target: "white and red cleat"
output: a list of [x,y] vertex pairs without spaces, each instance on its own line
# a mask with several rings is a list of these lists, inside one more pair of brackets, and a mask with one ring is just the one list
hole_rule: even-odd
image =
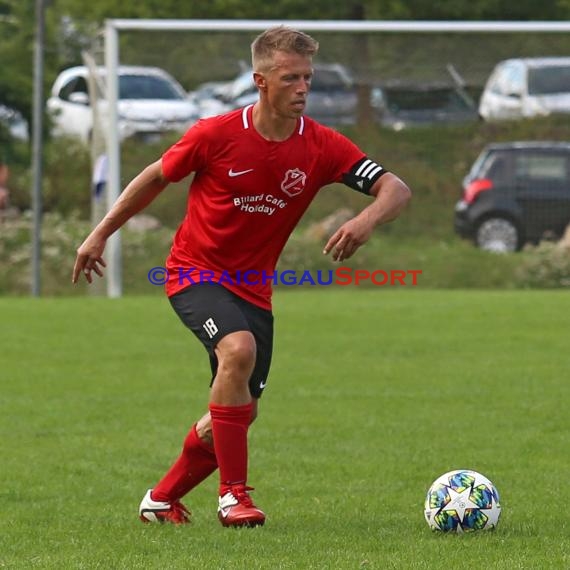
[[265,521],[265,514],[254,505],[249,493],[253,488],[242,485],[235,485],[227,492],[223,496],[219,497],[218,517],[222,525],[226,527],[249,527],[262,526]]
[[139,516],[141,520],[146,523],[155,522],[177,524],[185,524],[190,522],[190,513],[183,504],[179,501],[168,502],[154,501],[151,496],[152,489],[149,489],[141,502],[139,509]]

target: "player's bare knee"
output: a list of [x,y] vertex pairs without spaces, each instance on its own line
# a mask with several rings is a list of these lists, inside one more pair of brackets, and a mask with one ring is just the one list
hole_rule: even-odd
[[251,372],[255,364],[256,356],[256,345],[254,337],[250,332],[244,331],[231,334],[223,338],[218,345],[216,350],[218,357],[220,367],[227,368],[242,372]]

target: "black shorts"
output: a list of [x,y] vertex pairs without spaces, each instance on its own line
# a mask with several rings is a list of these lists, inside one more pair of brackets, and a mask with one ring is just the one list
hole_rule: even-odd
[[217,283],[200,283],[192,285],[170,297],[170,303],[181,320],[200,340],[209,354],[212,373],[212,384],[217,371],[218,361],[214,350],[219,341],[228,334],[239,331],[250,331],[256,340],[256,363],[249,384],[250,394],[258,399],[265,388],[272,358],[273,342],[273,315],[271,311],[263,309],[243,299]]

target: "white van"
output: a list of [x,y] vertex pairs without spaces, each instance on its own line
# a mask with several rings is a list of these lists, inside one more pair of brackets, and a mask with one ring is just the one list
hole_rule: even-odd
[[525,58],[504,60],[497,64],[487,82],[480,100],[479,109],[479,115],[486,120],[517,119],[529,117],[548,115],[552,113],[570,113],[570,57],[545,57],[543,58]]

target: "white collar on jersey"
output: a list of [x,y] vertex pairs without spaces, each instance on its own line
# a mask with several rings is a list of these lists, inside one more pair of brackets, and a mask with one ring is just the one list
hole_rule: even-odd
[[[247,106],[242,110],[242,120],[244,129],[248,129],[249,128],[249,124],[248,115],[249,111],[254,105],[255,104],[251,104]],[[304,117],[302,116],[300,117],[298,134],[302,135],[304,130]]]

